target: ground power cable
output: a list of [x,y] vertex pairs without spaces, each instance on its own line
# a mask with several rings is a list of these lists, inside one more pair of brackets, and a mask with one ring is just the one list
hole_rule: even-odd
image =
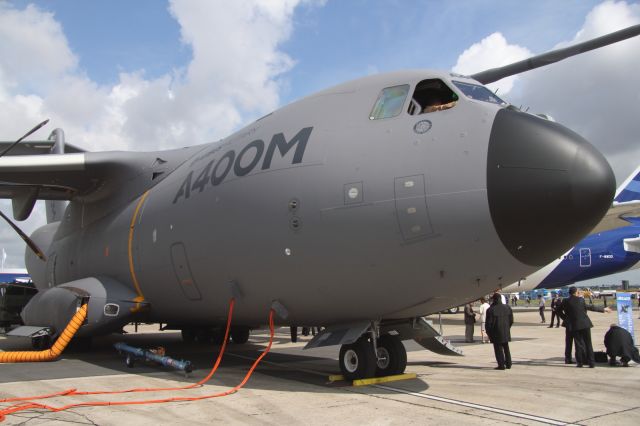
[[[235,393],[245,385],[262,359],[266,356],[272,346],[274,338],[274,310],[271,309],[269,315],[270,338],[267,347],[254,362],[249,370],[239,384],[229,390],[212,394],[190,397],[178,397],[132,401],[92,401],[65,405],[57,407],[32,401],[30,400],[0,410],[0,423],[7,417],[5,416],[18,412],[33,409],[40,409],[52,412],[58,412],[81,407],[106,406],[142,405],[175,402],[196,401],[225,396]],[[60,393],[54,396],[87,395],[138,392],[146,392],[153,391],[153,389],[143,388],[138,388],[137,390],[115,391],[107,391],[95,393],[88,392],[86,393]],[[156,388],[163,390],[177,390],[193,388],[206,382],[213,374],[214,368],[211,373],[204,379],[192,385],[178,388]]]
[[229,309],[224,339],[215,363],[207,376],[201,380],[195,383],[181,387],[159,388],[135,388],[123,390],[111,391],[79,391],[75,388],[73,388],[58,392],[49,394],[26,397],[18,397],[14,398],[0,399],[0,403],[37,400],[63,396],[93,395],[106,394],[117,394],[139,392],[145,392],[168,391],[181,390],[194,388],[202,385],[209,381],[217,369],[221,361],[225,351],[230,331],[230,326],[232,319],[235,300],[232,298],[229,303]]

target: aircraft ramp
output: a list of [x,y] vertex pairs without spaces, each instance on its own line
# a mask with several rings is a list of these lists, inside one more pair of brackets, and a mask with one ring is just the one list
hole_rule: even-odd
[[436,353],[443,355],[454,356],[463,356],[462,350],[452,345],[450,341],[442,336],[433,325],[433,321],[420,317],[410,320],[397,323],[387,324],[381,326],[381,332],[387,332],[393,334],[398,334],[402,340],[408,340],[413,339],[424,348]]
[[[433,322],[422,317],[417,318],[385,321],[380,326],[380,334],[387,333],[399,336],[401,340],[414,340],[424,348],[441,355],[462,356],[463,352],[458,348],[453,346],[449,340],[440,335],[437,329],[433,327]],[[370,328],[370,322],[366,321],[330,326],[324,329],[310,341],[306,344],[305,349],[309,349],[326,346],[339,345],[352,343]]]

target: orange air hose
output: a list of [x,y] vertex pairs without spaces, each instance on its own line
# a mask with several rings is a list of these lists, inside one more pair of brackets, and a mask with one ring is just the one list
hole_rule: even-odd
[[[93,401],[73,404],[57,407],[29,401],[0,410],[0,422],[4,420],[6,416],[13,413],[30,409],[41,409],[53,412],[57,412],[79,407],[100,406],[142,405],[151,404],[155,404],[171,402],[190,401],[195,401],[214,398],[228,395],[234,393],[243,387],[249,379],[257,366],[270,350],[274,339],[274,324],[273,320],[274,312],[272,308],[269,315],[270,338],[267,347],[254,362],[242,381],[234,387],[226,391],[212,394],[193,397],[179,397],[134,401]],[[195,384],[196,387],[200,382]]]
[[87,315],[87,304],[83,304],[80,308],[74,315],[59,337],[50,349],[39,351],[24,351],[0,352],[0,363],[36,362],[49,361],[55,360],[64,350],[67,346],[85,320]]
[[63,396],[111,394],[115,394],[139,392],[146,392],[167,391],[182,390],[194,388],[200,386],[209,381],[217,369],[222,359],[228,341],[230,330],[230,326],[233,314],[233,310],[235,303],[235,299],[231,298],[229,304],[229,309],[224,339],[217,358],[212,368],[206,377],[195,383],[180,387],[158,388],[134,388],[125,390],[113,391],[78,391],[74,388],[50,394],[27,397],[23,397],[0,399],[0,403],[7,402],[28,401]]

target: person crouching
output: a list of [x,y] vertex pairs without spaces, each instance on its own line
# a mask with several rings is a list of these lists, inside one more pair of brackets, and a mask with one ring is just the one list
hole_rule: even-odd
[[604,336],[604,342],[607,354],[610,358],[609,362],[611,366],[617,366],[616,357],[620,356],[620,361],[622,362],[622,366],[627,367],[630,360],[640,363],[640,355],[637,347],[635,347],[631,334],[625,329],[615,324],[611,324],[610,328]]

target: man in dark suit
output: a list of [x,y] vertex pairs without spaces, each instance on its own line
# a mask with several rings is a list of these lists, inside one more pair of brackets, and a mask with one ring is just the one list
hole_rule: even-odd
[[473,338],[475,323],[475,312],[472,307],[471,303],[465,304],[464,311],[465,335],[465,343],[473,343]]
[[570,296],[562,301],[558,313],[564,321],[568,332],[570,332],[574,343],[576,355],[577,367],[582,367],[587,363],[591,369],[595,367],[595,363],[590,330],[593,326],[587,314],[587,308],[584,299],[578,296],[576,286],[570,289]]
[[[567,321],[563,320],[562,322],[562,326],[565,327],[565,364],[573,364],[572,356],[573,338],[572,334],[570,330],[567,326]],[[559,312],[560,307],[557,311]]]
[[610,328],[605,335],[604,342],[608,354],[610,358],[610,366],[617,366],[616,357],[619,356],[624,367],[628,367],[628,363],[631,359],[640,364],[640,353],[634,344],[632,335],[625,329],[615,324],[611,324]]
[[498,365],[495,369],[501,370],[510,369],[512,365],[512,362],[509,347],[509,342],[511,338],[510,333],[510,329],[513,323],[513,314],[510,306],[502,303],[501,295],[498,293],[493,294],[493,305],[487,310],[486,323],[486,331],[493,345],[496,359]]
[[[565,364],[573,364],[572,353],[573,340],[573,336],[569,328],[567,328],[567,321],[563,319],[562,322],[562,327],[565,327]],[[591,305],[586,305],[586,310],[603,313],[610,313],[611,309],[607,307],[607,308],[590,304]],[[561,302],[557,308],[558,317],[560,318],[560,310]]]
[[554,320],[557,319],[557,323],[556,327],[557,329],[560,325],[560,318],[558,314],[558,310],[560,305],[562,301],[559,296],[558,293],[555,293],[554,297],[551,302],[551,319],[550,323],[549,328],[553,328]]

